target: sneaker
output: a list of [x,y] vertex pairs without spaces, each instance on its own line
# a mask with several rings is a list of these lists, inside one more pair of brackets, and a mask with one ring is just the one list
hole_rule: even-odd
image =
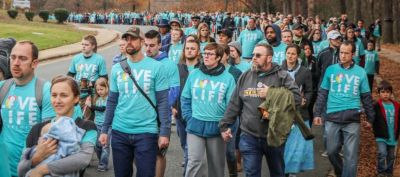
[[171,125],[176,125],[176,121],[174,117],[172,117],[171,120]]
[[323,157],[327,158],[328,156],[328,155],[327,151],[325,151],[320,155]]

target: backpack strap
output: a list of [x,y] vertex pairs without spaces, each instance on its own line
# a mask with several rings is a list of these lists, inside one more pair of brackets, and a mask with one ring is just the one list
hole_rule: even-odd
[[133,76],[131,70],[131,69],[127,61],[128,60],[123,60],[119,63],[121,66],[121,67],[125,73],[127,73],[130,77],[137,89],[145,98],[153,108],[155,110],[157,117],[157,122],[159,126],[161,122],[161,120],[160,122],[158,111],[156,106],[149,97],[143,90],[139,85],[136,80]]
[[37,104],[40,110],[42,110],[42,106],[43,94],[43,90],[44,84],[47,82],[43,79],[39,78],[37,78],[35,85],[35,96]]
[[3,85],[2,85],[0,89],[1,89],[0,92],[0,105],[2,105],[3,101],[4,101],[7,94],[11,86],[14,82],[14,80],[12,79],[9,79],[5,80]]

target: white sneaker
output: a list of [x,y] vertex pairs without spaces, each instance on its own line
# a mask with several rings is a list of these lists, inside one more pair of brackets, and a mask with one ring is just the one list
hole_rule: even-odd
[[327,151],[325,151],[320,155],[323,157],[327,158],[328,156],[328,155]]

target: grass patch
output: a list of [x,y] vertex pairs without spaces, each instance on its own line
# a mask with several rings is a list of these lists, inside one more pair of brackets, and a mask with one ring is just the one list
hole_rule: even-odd
[[1,28],[0,33],[0,38],[9,37],[13,37],[19,40],[30,40],[34,42],[38,47],[41,50],[47,49],[69,44],[75,43],[80,41],[84,35],[91,34],[95,34],[95,32],[84,31],[82,30],[77,30],[74,26],[65,24],[58,24],[54,21],[50,21],[46,23],[42,22],[42,21],[37,15],[34,17],[34,21],[30,22],[25,18],[24,14],[20,12],[15,20],[10,18],[5,11],[1,10],[0,13],[0,24]]

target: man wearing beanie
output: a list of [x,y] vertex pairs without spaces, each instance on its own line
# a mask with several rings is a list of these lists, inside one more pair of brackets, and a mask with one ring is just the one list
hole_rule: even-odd
[[228,44],[230,49],[230,54],[231,60],[230,62],[232,66],[234,66],[239,69],[242,73],[246,71],[251,68],[251,64],[250,63],[246,61],[241,59],[242,49],[242,48],[239,42],[232,42]]

